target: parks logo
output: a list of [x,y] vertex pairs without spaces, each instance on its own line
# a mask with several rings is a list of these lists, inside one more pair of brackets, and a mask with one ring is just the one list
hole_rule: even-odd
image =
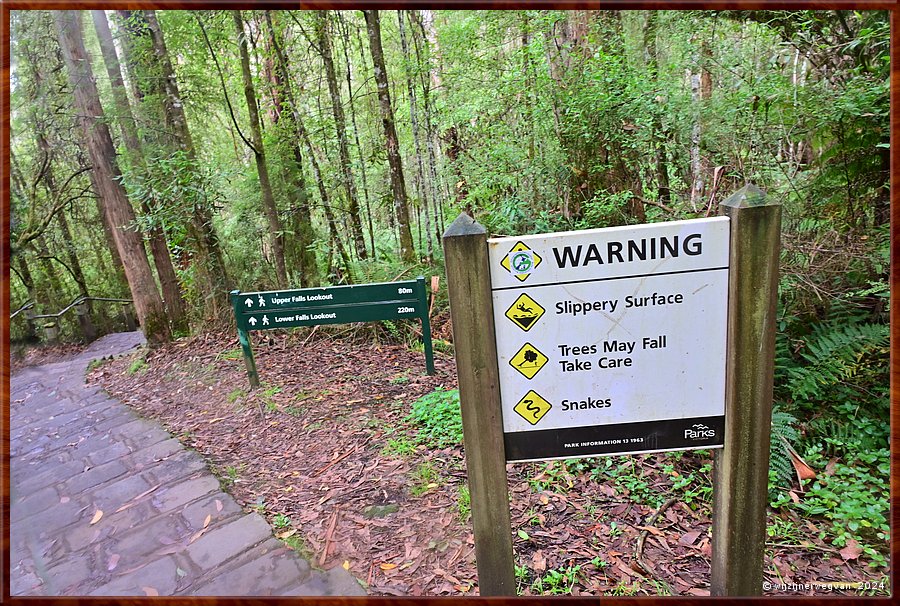
[[698,440],[711,439],[715,437],[715,431],[705,425],[697,423],[691,426],[691,428],[684,429],[684,438],[687,439]]

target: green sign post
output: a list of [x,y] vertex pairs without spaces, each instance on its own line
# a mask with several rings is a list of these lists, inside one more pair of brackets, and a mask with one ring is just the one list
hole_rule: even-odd
[[416,280],[394,282],[276,291],[243,292],[236,290],[230,293],[240,342],[251,386],[258,387],[259,381],[249,337],[249,331],[306,326],[414,318],[421,318],[427,374],[434,375],[433,349],[424,277],[419,276]]

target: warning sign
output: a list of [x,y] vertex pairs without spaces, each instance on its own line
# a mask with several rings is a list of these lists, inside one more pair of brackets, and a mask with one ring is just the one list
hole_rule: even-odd
[[542,260],[540,256],[523,243],[520,240],[509,252],[500,263],[502,267],[515,276],[518,280],[522,281],[526,280],[532,271],[540,264]]
[[528,379],[532,379],[544,366],[548,361],[547,357],[530,343],[526,343],[519,350],[509,361],[510,365]]
[[529,330],[545,312],[545,309],[527,294],[522,293],[505,312],[506,317],[513,321],[518,327],[525,331]]
[[546,414],[553,406],[549,402],[533,390],[531,390],[514,406],[514,411],[527,421],[532,425],[536,425]]

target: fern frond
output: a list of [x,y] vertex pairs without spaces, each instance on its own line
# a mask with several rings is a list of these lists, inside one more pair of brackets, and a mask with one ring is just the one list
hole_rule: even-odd
[[793,415],[776,409],[772,416],[770,443],[770,468],[775,474],[778,482],[781,487],[787,488],[791,487],[795,476],[794,469],[789,453],[786,447],[800,438],[795,426],[797,419]]
[[787,368],[786,373],[788,378],[787,389],[795,399],[817,399],[823,396],[825,388],[839,383],[855,375],[860,369],[861,363],[866,356],[886,346],[889,338],[889,326],[882,324],[850,324],[838,326],[827,324],[813,330],[806,342],[805,350],[800,354],[808,363],[800,367]]

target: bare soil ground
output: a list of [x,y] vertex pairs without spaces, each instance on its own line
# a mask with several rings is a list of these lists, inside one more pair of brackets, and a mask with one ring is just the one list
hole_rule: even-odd
[[11,354],[10,361],[11,373],[15,373],[23,368],[61,361],[67,358],[75,356],[85,349],[86,345],[71,343],[61,343],[52,345],[28,346],[19,344],[11,346]]
[[[416,429],[406,418],[413,401],[439,387],[456,388],[455,366],[451,355],[437,354],[435,377],[424,374],[424,356],[398,345],[373,342],[373,330],[359,330],[355,339],[335,339],[316,333],[254,335],[254,350],[263,387],[251,393],[236,338],[229,334],[204,335],[115,360],[89,373],[89,379],[163,426],[206,457],[224,485],[243,506],[263,512],[281,539],[325,569],[342,565],[367,584],[370,595],[478,595],[471,521],[465,499],[465,456],[461,447],[439,449],[416,442]],[[577,462],[507,465],[519,594],[614,595],[709,595],[711,454],[701,452],[584,459]],[[801,587],[816,582],[887,582],[887,571],[869,568],[856,548],[835,549],[818,537],[828,522],[770,512],[765,577],[774,586],[765,595],[859,595],[859,591]]]

